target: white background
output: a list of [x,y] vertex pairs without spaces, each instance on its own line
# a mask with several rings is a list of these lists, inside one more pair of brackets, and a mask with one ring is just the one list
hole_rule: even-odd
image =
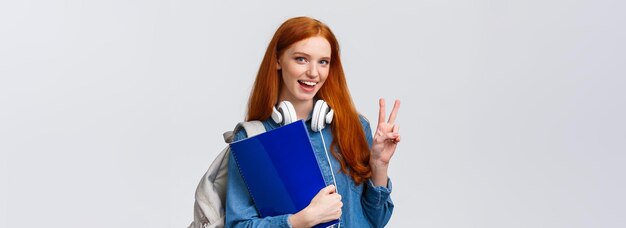
[[390,167],[395,208],[389,227],[623,227],[626,223],[626,152],[626,21],[624,1],[484,1],[354,1],[347,3],[331,1],[191,1],[187,0],[9,1],[0,2],[0,227],[186,227],[192,219],[195,186],[216,154],[225,146],[220,135],[243,119],[248,95],[264,51],[276,28],[287,18],[303,15],[315,17],[330,25],[339,39],[351,93],[359,111],[374,121],[377,117],[377,97],[403,100],[398,119],[403,139]]

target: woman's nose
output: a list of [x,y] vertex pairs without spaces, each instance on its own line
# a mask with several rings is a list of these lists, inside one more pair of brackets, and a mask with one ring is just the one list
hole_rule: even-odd
[[307,75],[311,77],[316,77],[318,76],[318,72],[316,64],[309,64],[308,70],[307,71]]

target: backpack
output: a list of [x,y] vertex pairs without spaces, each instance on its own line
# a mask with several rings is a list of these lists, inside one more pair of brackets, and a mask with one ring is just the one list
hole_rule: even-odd
[[[228,162],[230,154],[230,147],[228,144],[217,156],[211,164],[199,183],[195,193],[194,220],[187,228],[222,228],[225,224],[225,205],[226,191],[228,172]],[[260,121],[250,121],[248,122],[242,122],[238,124],[233,131],[228,131],[223,134],[226,143],[231,143],[236,132],[243,127],[249,137],[262,133],[266,131],[263,125]]]

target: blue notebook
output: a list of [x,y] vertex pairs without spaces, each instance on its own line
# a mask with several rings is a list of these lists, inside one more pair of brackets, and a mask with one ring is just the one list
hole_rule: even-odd
[[[312,147],[304,121],[301,120],[246,139],[231,143],[230,147],[243,179],[261,217],[274,216],[286,214],[294,214],[305,208],[319,191],[326,186]],[[338,220],[316,225],[315,227],[326,227],[338,223]]]

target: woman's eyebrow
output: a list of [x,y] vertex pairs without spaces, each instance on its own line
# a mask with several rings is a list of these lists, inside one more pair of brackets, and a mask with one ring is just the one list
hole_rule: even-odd
[[310,55],[306,53],[300,52],[293,52],[294,55],[298,54],[303,55],[310,57]]
[[[302,52],[296,52],[298,51],[291,53],[295,55],[301,54],[299,55],[304,55],[308,57],[310,57],[310,55],[306,53]],[[321,57],[321,59],[330,59],[330,57],[328,57],[324,56],[326,57]]]

